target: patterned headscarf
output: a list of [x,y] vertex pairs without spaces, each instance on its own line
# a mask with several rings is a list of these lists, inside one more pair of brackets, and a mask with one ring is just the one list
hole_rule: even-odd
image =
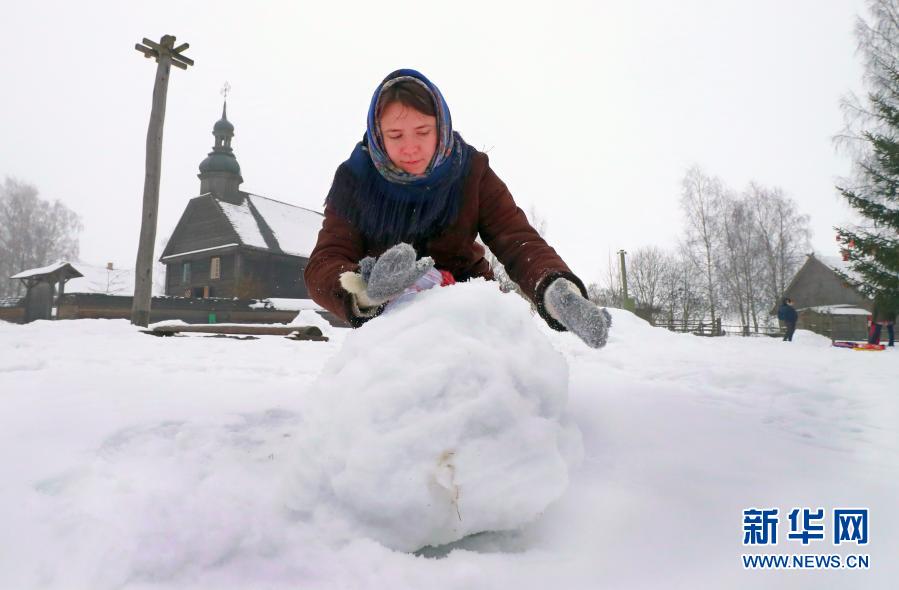
[[[450,112],[439,90],[422,75],[414,70],[398,70],[387,77],[372,98],[368,115],[366,136],[369,154],[375,167],[387,181],[406,184],[428,176],[434,169],[438,169],[452,155],[454,139]],[[434,156],[424,174],[418,175],[407,173],[393,163],[387,154],[377,114],[381,109],[381,98],[388,89],[402,82],[410,82],[420,85],[428,92],[434,105],[437,124],[438,141]],[[418,77],[411,75],[413,71]]]
[[[413,243],[435,234],[455,220],[461,206],[462,190],[472,150],[453,129],[449,110],[438,88],[419,72],[409,69],[400,69],[388,75],[376,89],[370,104],[364,141],[357,144],[346,164],[356,180],[351,191],[333,189],[325,201],[361,231],[367,238],[388,246],[402,241]],[[403,81],[414,81],[426,89],[434,102],[437,125],[438,141],[434,157],[423,174],[418,175],[405,172],[391,161],[385,149],[377,115],[380,99],[386,89]]]

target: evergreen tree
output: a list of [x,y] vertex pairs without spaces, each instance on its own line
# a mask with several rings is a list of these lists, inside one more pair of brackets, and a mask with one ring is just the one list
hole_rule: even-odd
[[872,19],[868,22],[860,18],[855,29],[864,61],[867,96],[865,100],[848,100],[844,102],[848,132],[844,139],[849,139],[855,155],[855,174],[850,186],[836,187],[864,220],[855,226],[837,228],[844,255],[853,270],[864,279],[860,287],[867,295],[899,300],[899,0],[869,0]]

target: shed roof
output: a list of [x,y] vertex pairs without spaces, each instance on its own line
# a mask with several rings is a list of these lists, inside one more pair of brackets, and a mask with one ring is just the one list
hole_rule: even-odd
[[836,305],[816,306],[813,307],[803,308],[797,311],[807,311],[824,314],[837,315],[861,315],[866,316],[871,315],[870,311],[863,308],[845,304],[840,304]]
[[45,276],[49,277],[56,275],[56,279],[62,278],[67,279],[84,276],[79,271],[72,267],[70,263],[66,261],[60,261],[50,265],[42,267],[24,270],[10,277],[10,279],[36,279]]
[[[81,261],[77,261],[69,264],[77,265],[77,275],[69,276],[65,289],[66,293],[91,293],[117,295],[131,295],[134,290],[135,273],[133,268],[110,268],[106,265],[99,265]],[[11,278],[33,278],[41,276],[40,270],[59,268],[67,263],[56,263],[46,267],[24,271]],[[158,283],[154,280],[153,291],[154,296],[164,294]]]

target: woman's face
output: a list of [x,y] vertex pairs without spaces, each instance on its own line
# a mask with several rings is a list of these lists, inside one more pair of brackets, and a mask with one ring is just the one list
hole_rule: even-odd
[[392,162],[405,172],[418,175],[423,174],[429,165],[437,147],[436,117],[424,114],[412,108],[395,101],[387,105],[382,111],[379,124],[386,151]]

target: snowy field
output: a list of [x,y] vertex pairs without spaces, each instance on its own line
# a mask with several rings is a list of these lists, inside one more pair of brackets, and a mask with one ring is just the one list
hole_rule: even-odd
[[[477,282],[429,292],[356,331],[331,330],[329,343],[198,337],[157,338],[139,333],[125,321],[86,320],[0,325],[0,588],[557,588],[897,588],[899,563],[899,353],[839,350],[817,335],[799,331],[793,344],[765,338],[700,338],[652,328],[629,313],[616,310],[609,345],[599,352],[544,326],[515,295],[499,295],[494,286]],[[744,569],[741,554],[869,555],[869,569],[782,571]],[[744,509],[779,508],[778,545],[744,546]],[[868,508],[868,544],[834,543],[833,509]],[[789,512],[795,507],[825,508],[824,540],[789,540]],[[513,528],[413,551],[429,539],[444,542],[487,527]]]

